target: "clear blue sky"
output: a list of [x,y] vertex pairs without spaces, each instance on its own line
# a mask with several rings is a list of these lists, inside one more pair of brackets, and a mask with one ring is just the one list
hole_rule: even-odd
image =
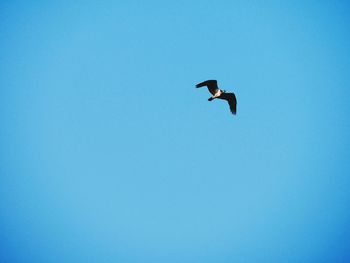
[[[68,1],[2,1],[0,5],[0,103],[0,262],[58,262],[182,263],[283,262],[349,262],[350,224],[350,154],[349,133],[350,5],[345,1]],[[205,89],[194,89],[195,84],[208,79],[217,79],[221,88],[237,93],[239,113],[234,118],[223,101],[208,102],[209,92]]]

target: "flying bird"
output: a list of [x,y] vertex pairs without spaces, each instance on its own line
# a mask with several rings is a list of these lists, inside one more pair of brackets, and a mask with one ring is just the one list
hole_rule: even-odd
[[230,109],[231,113],[235,115],[236,113],[237,102],[235,94],[227,92],[224,90],[219,89],[217,85],[217,81],[215,80],[207,80],[196,85],[196,88],[200,88],[206,86],[208,86],[207,87],[209,91],[213,96],[212,96],[207,100],[210,101],[211,101],[215,99],[222,99],[227,101],[230,107]]

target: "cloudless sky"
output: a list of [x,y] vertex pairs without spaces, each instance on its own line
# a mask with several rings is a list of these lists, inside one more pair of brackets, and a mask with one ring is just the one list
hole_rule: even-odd
[[[0,8],[0,234],[0,262],[184,262],[270,262],[349,262],[350,222],[349,106],[350,58],[350,7],[347,1],[35,1],[15,1],[1,1]],[[231,115],[225,101],[208,102],[209,92],[205,89],[195,89],[195,84],[208,79],[217,79],[220,87],[236,93],[238,104],[237,116]]]

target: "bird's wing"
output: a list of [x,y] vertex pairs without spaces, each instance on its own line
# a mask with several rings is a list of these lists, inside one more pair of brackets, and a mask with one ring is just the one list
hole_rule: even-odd
[[216,95],[214,94],[216,93],[218,89],[217,82],[216,80],[208,80],[203,82],[202,82],[196,85],[196,88],[198,88],[202,87],[207,86],[209,91],[212,95]]
[[231,113],[235,115],[236,113],[237,102],[236,97],[234,93],[224,93],[218,98],[222,99],[227,100],[230,107],[230,109]]

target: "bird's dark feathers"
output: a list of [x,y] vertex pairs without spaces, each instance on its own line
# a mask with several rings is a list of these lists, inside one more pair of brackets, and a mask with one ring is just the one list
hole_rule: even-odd
[[224,90],[219,90],[218,86],[217,85],[217,81],[215,80],[207,80],[196,85],[196,88],[207,86],[209,91],[213,96],[208,99],[208,101],[211,101],[215,99],[220,99],[225,100],[228,102],[230,109],[231,113],[235,115],[236,114],[237,106],[237,101],[236,97],[234,93],[228,93]]
[[224,93],[219,97],[218,98],[220,99],[227,100],[230,107],[230,109],[231,113],[235,115],[236,114],[237,102],[236,97],[234,93]]
[[211,94],[214,95],[217,91],[218,90],[217,81],[215,80],[209,80],[202,82],[196,85],[196,88],[198,88],[202,87],[207,86],[208,89]]

